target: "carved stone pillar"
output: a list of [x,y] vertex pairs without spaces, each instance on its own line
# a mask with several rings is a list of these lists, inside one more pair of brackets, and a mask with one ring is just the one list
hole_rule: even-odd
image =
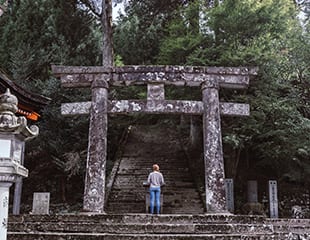
[[92,103],[90,116],[89,139],[87,162],[84,193],[84,197],[83,210],[89,212],[104,213],[105,184],[107,145],[107,134],[108,116],[107,112],[108,106],[108,87],[109,89],[108,81],[110,78],[110,74],[103,74],[102,78],[92,82]]
[[151,111],[152,111],[159,108],[159,109],[162,108],[161,100],[162,102],[165,98],[165,93],[164,84],[148,84],[147,87],[147,109]]
[[1,180],[0,183],[0,219],[1,223],[0,228],[0,239],[5,240],[7,239],[7,235],[8,219],[9,200],[9,189],[13,182],[13,180],[12,178],[12,182],[5,182]]
[[204,82],[202,85],[202,95],[204,108],[203,121],[203,129],[205,173],[206,202],[206,207],[207,213],[216,213],[227,212],[225,192],[225,181],[224,166],[222,146],[220,117],[219,96],[219,86],[216,80]]

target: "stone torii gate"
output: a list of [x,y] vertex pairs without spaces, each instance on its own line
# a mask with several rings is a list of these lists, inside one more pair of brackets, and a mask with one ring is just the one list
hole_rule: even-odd
[[[91,87],[92,93],[92,100],[88,102],[68,103],[62,104],[61,111],[63,115],[90,114],[89,140],[85,182],[83,210],[89,212],[104,213],[105,186],[106,172],[107,132],[108,114],[146,113],[157,114],[180,114],[203,115],[203,135],[205,174],[206,204],[207,213],[227,213],[225,196],[224,169],[220,115],[239,116],[249,116],[249,104],[219,102],[219,88],[246,88],[249,84],[250,77],[257,74],[257,68],[235,67],[214,67],[172,66],[140,66],[106,67],[52,66],[52,71],[56,76],[61,78],[62,87]],[[147,85],[147,100],[108,100],[108,86],[121,86],[125,87],[132,85]],[[202,101],[173,100],[165,100],[165,85],[196,87],[201,87],[202,95]]]

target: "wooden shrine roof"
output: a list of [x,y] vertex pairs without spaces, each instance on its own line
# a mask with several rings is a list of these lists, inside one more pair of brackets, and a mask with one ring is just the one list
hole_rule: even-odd
[[33,93],[26,90],[14,82],[0,69],[0,93],[4,93],[5,92],[7,88],[9,88],[12,94],[16,96],[18,100],[18,113],[34,121],[39,120],[37,119],[41,116],[39,114],[42,110],[51,100],[51,99],[38,94]]

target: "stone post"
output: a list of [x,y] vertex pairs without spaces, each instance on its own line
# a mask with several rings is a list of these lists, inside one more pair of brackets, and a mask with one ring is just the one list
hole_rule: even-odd
[[[14,186],[14,190],[13,205],[13,209],[12,211],[13,215],[18,215],[20,214],[20,210],[21,198],[22,192],[23,180],[21,176],[18,176],[16,179]],[[22,151],[23,151],[22,153],[21,164],[24,165],[24,154],[25,146],[23,146]],[[25,144],[26,143],[22,144],[25,145]]]
[[202,84],[202,94],[204,110],[203,119],[204,163],[205,161],[205,178],[206,200],[206,207],[207,213],[220,213],[227,212],[225,192],[225,183],[224,164],[222,148],[222,143],[219,100],[219,85],[217,81],[207,81]]
[[108,104],[108,89],[109,87],[108,82],[110,78],[110,74],[103,74],[102,79],[95,80],[92,84],[92,103],[90,117],[89,140],[87,161],[85,182],[84,197],[83,210],[87,212],[104,213],[105,187],[105,181],[107,146],[107,136],[108,116],[107,112]]
[[22,177],[17,177],[16,180],[14,190],[13,207],[13,214],[15,215],[19,215],[20,213],[21,196],[22,192],[22,186],[23,184]]
[[9,197],[9,190],[14,180],[14,177],[12,177],[11,182],[3,181],[2,177],[0,177],[0,229],[1,227],[0,234],[0,239],[5,240],[7,239],[7,231],[8,217]]
[[234,187],[233,180],[232,178],[228,178],[226,179],[225,180],[226,197],[227,210],[232,213],[234,213]]
[[277,181],[273,180],[269,180],[268,182],[269,188],[269,206],[270,218],[278,218],[278,196],[277,191],[278,193],[277,186]]
[[247,183],[247,199],[248,203],[257,203],[258,201],[258,192],[257,181],[253,180],[249,180]]

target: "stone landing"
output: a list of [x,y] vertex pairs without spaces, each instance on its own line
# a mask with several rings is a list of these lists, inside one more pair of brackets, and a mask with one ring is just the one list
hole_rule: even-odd
[[283,219],[275,220],[267,219],[261,216],[219,215],[151,215],[147,214],[105,215],[80,215],[30,215],[10,216],[8,228],[8,240],[96,240],[153,240],[157,239],[170,240],[205,239],[233,240],[236,239],[258,239],[262,240],[279,239],[310,239],[310,219],[297,220],[295,219]]

